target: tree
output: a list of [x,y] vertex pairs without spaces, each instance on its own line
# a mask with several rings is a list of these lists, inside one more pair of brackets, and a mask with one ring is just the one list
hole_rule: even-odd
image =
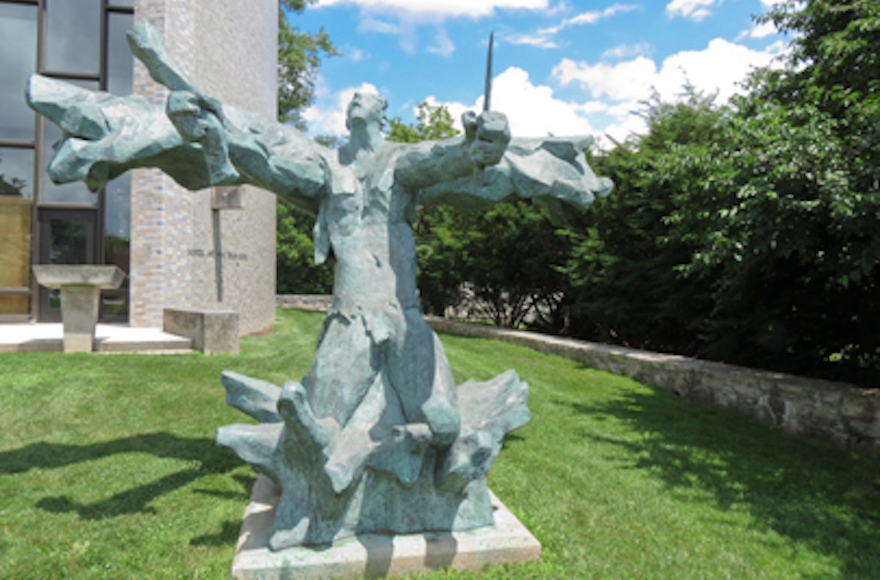
[[[26,181],[14,176],[7,178],[5,174],[0,173],[0,195],[12,196],[16,196],[20,197],[23,196],[23,190],[27,185]],[[0,155],[0,165],[2,165],[2,155]]]
[[326,294],[331,292],[333,280],[333,261],[318,266],[314,264],[314,245],[310,234],[314,220],[313,215],[290,203],[279,201],[277,205],[277,244],[276,256],[277,278],[277,294]]
[[685,152],[667,167],[668,180],[682,184],[671,219],[671,237],[691,240],[696,249],[682,271],[691,278],[712,282],[714,306],[704,343],[707,356],[763,367],[877,385],[880,374],[880,309],[876,298],[880,284],[880,166],[876,144],[880,135],[880,109],[878,105],[880,62],[873,47],[880,41],[880,8],[875,2],[814,0],[806,3],[788,2],[772,10],[766,18],[793,35],[791,56],[784,69],[759,71],[748,81],[749,94],[734,100],[735,111],[720,126],[713,144],[705,151]]
[[[280,121],[290,123],[304,131],[305,125],[300,113],[314,101],[314,80],[323,57],[340,55],[323,28],[316,34],[301,32],[289,22],[287,10],[300,15],[308,4],[313,4],[316,0],[281,0],[279,8],[278,63],[278,116]],[[332,263],[316,266],[313,261],[314,247],[310,235],[314,216],[302,209],[279,199],[277,203],[277,251],[276,256],[277,278],[277,292],[282,294],[295,293],[330,293],[332,286]],[[333,145],[338,143],[324,140],[324,144]]]
[[314,97],[314,82],[322,58],[326,56],[336,56],[340,54],[331,41],[327,32],[322,27],[317,34],[300,32],[298,27],[291,25],[286,10],[299,14],[303,13],[307,4],[314,4],[317,0],[281,0],[279,7],[278,63],[278,116],[280,121],[292,123],[303,129],[304,124],[300,116],[302,110],[312,104]]
[[692,354],[699,352],[702,323],[710,310],[708,286],[703,281],[685,280],[675,271],[678,265],[689,261],[693,248],[686,237],[670,237],[668,218],[676,208],[676,196],[680,183],[664,177],[664,167],[684,151],[697,152],[704,150],[712,140],[723,113],[714,103],[714,97],[702,95],[690,86],[685,86],[681,101],[675,104],[663,102],[656,93],[646,104],[643,112],[648,128],[646,135],[635,136],[592,158],[597,173],[609,176],[615,183],[615,190],[609,198],[597,200],[591,209],[574,220],[567,231],[573,247],[564,269],[571,303],[571,333],[579,337],[656,350]]

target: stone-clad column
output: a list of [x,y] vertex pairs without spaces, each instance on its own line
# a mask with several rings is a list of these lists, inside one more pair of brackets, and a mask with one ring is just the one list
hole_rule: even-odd
[[[132,326],[162,326],[164,307],[234,310],[239,313],[241,334],[266,328],[274,319],[275,269],[275,199],[271,194],[248,186],[241,191],[242,209],[213,210],[211,190],[188,192],[157,170],[135,170],[132,181],[131,252],[131,301],[130,322]],[[148,20],[164,35],[171,55],[204,93],[218,98],[221,102],[276,117],[278,0],[136,0],[135,21]],[[135,64],[134,91],[163,106],[168,90],[152,81],[140,62]]]

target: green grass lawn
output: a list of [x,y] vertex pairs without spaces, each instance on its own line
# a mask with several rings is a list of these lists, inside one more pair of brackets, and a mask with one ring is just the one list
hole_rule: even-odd
[[[544,544],[543,561],[517,568],[497,568],[478,573],[436,572],[422,578],[630,578],[634,579],[803,578],[880,578],[880,464],[790,437],[727,411],[696,405],[623,378],[505,343],[450,336],[442,336],[457,379],[487,379],[511,367],[530,383],[533,422],[510,436],[489,478],[492,489]],[[226,405],[218,373],[228,368],[277,383],[302,377],[308,369],[322,314],[279,310],[276,333],[243,339],[241,356],[1,354],[0,365],[0,578],[227,578],[241,517],[255,476],[251,468],[212,442],[216,426],[249,420]]]

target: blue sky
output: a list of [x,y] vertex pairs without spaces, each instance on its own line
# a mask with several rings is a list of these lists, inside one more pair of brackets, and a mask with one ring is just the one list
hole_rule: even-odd
[[321,0],[290,21],[302,30],[314,32],[323,26],[343,55],[325,60],[317,84],[317,103],[304,113],[311,132],[344,135],[344,106],[355,89],[375,90],[389,99],[388,116],[414,121],[414,106],[421,101],[445,104],[457,118],[465,109],[481,109],[489,32],[495,33],[492,108],[508,114],[514,136],[593,134],[607,146],[609,135],[618,140],[645,128],[638,114],[639,106],[656,89],[665,100],[675,100],[686,79],[699,89],[718,93],[719,101],[726,101],[751,67],[767,65],[784,50],[784,38],[770,26],[756,26],[751,16],[765,12],[774,0],[668,0],[629,2],[558,0]]

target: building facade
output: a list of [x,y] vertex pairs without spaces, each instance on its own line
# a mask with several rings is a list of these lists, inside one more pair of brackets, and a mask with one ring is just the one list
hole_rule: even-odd
[[203,91],[228,104],[276,117],[278,0],[0,0],[0,103],[0,322],[60,320],[59,296],[35,285],[29,267],[37,263],[116,264],[129,274],[122,289],[101,294],[101,320],[127,322],[133,326],[161,326],[164,307],[235,310],[239,313],[242,334],[268,327],[274,316],[275,270],[275,199],[270,193],[247,186],[187,192],[158,170],[135,170],[115,180],[99,193],[90,193],[82,183],[54,185],[44,171],[52,155],[52,144],[62,136],[58,128],[36,115],[25,104],[23,93],[27,77],[34,71],[88,88],[122,95],[136,93],[163,107],[168,91],[151,80],[142,64],[133,60],[125,39],[125,31],[138,21],[149,20],[165,37],[170,54]]

